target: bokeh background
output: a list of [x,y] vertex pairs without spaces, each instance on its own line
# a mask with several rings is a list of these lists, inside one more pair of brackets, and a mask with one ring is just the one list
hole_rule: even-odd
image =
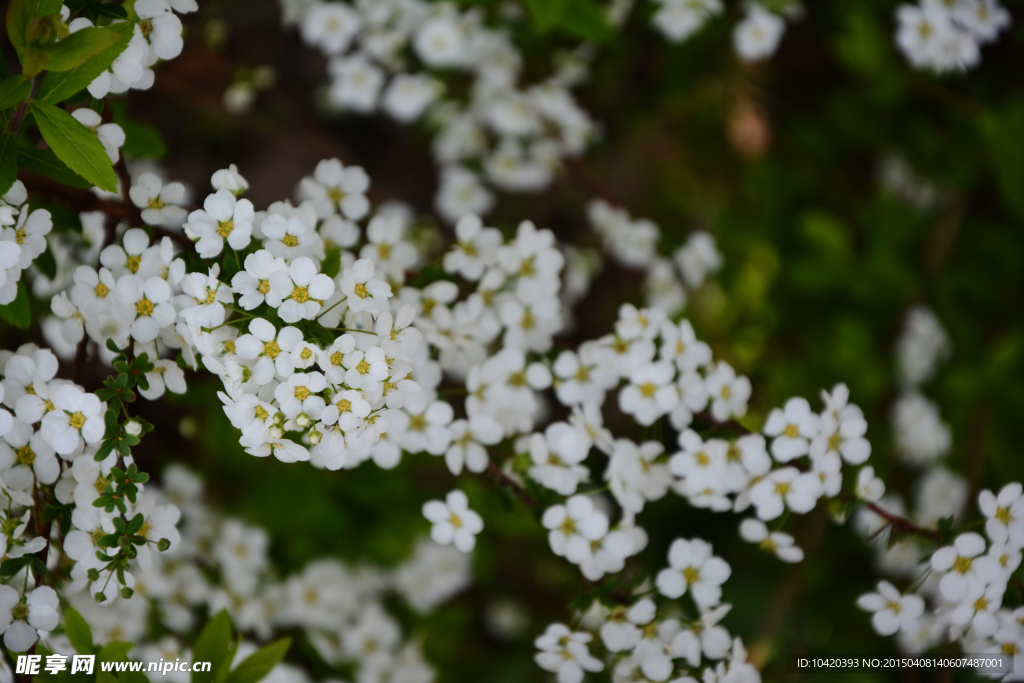
[[[751,378],[755,390],[744,424],[757,430],[770,409],[797,394],[816,403],[820,390],[844,381],[868,418],[873,464],[891,489],[913,496],[916,476],[895,458],[889,413],[897,391],[894,345],[909,307],[923,303],[934,310],[952,340],[952,355],[924,390],[939,406],[955,437],[947,465],[967,478],[972,493],[1021,477],[1024,390],[1024,6],[1007,2],[1015,22],[972,73],[937,77],[910,69],[892,44],[894,1],[814,1],[788,29],[777,54],[765,64],[745,65],[731,51],[730,20],[717,19],[681,47],[667,44],[649,25],[650,3],[642,0],[622,32],[600,45],[590,81],[578,90],[579,101],[602,125],[602,136],[585,156],[564,169],[551,189],[536,195],[502,195],[488,222],[510,232],[527,217],[572,245],[598,246],[586,222],[586,202],[598,195],[660,225],[666,255],[696,229],[713,233],[724,256],[724,268],[691,297],[687,315],[717,355]],[[429,223],[437,177],[429,152],[430,131],[377,117],[325,114],[318,105],[325,60],[282,26],[274,0],[211,0],[186,20],[186,46],[180,57],[162,66],[153,89],[126,97],[125,114],[156,127],[166,144],[165,177],[186,181],[202,196],[212,171],[235,162],[251,184],[249,196],[259,208],[288,196],[320,159],[335,156],[370,172],[374,202],[401,198]],[[215,382],[192,375],[189,394],[141,409],[159,430],[135,455],[150,472],[180,460],[204,475],[211,495],[226,511],[268,528],[277,565],[285,573],[325,554],[389,565],[404,559],[427,526],[419,507],[453,487],[441,458],[407,455],[393,472],[368,463],[355,470],[331,473],[247,456],[213,396]],[[823,509],[788,523],[808,559],[794,568],[769,559],[737,537],[738,516],[703,514],[671,495],[643,512],[652,543],[635,564],[660,567],[672,538],[702,535],[734,568],[723,599],[734,606],[724,623],[744,640],[767,680],[800,680],[786,671],[787,652],[893,653],[896,643],[876,637],[854,599],[876,583],[871,550],[850,529],[833,525]],[[458,482],[487,522],[473,558],[475,586],[425,618],[394,605],[439,671],[438,682],[522,683],[548,679],[532,662],[532,640],[549,621],[571,619],[568,605],[588,591],[575,568],[552,555],[532,511],[479,476],[463,475]],[[576,312],[576,327],[563,341],[569,345],[609,332],[621,302],[641,303],[642,273],[607,265]],[[548,70],[553,52],[579,42],[575,36],[536,32],[525,12],[514,28],[531,72]],[[267,65],[276,77],[246,113],[230,112],[222,97],[231,82]],[[950,672],[860,672],[805,675],[804,680],[952,680]],[[312,647],[297,633],[291,657],[325,673]],[[6,349],[25,339],[12,329],[0,331]],[[619,435],[640,438],[608,414]],[[1011,587],[1005,603],[1019,606],[1022,597]],[[482,2],[485,12],[501,11],[496,2]]]

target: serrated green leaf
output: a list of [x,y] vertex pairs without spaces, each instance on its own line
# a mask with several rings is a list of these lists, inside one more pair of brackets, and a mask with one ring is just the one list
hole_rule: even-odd
[[92,183],[70,169],[68,165],[59,160],[52,150],[17,150],[17,165],[34,171],[40,175],[44,175],[51,180],[55,180],[61,184],[73,187],[91,187]]
[[36,122],[44,138],[58,158],[72,170],[86,180],[103,189],[112,192],[117,191],[117,179],[104,147],[96,135],[64,110],[37,100],[32,100],[31,106],[36,118]]
[[5,110],[14,106],[25,99],[31,91],[31,84],[20,75],[15,75],[3,81],[0,85],[0,110]]
[[10,134],[5,133],[0,136],[0,196],[6,194],[17,178],[17,159],[15,137]]
[[93,639],[89,625],[79,613],[71,607],[67,607],[64,611],[64,622],[65,634],[77,653],[82,654],[93,654],[94,650],[94,646]]
[[241,662],[228,676],[225,683],[256,683],[264,679],[270,672],[283,658],[291,644],[291,638],[283,638],[260,649]]
[[76,68],[66,71],[48,73],[43,79],[36,95],[36,99],[52,104],[65,100],[88,86],[95,78],[108,69],[113,62],[124,50],[133,35],[135,24],[129,22],[109,25],[105,30],[118,34],[117,41]]
[[87,61],[101,52],[111,47],[120,40],[121,36],[117,32],[104,28],[93,27],[79,30],[60,41],[45,48],[49,61],[46,67],[48,71],[57,72],[69,71],[83,65]]
[[0,318],[2,318],[12,325],[20,329],[28,329],[31,322],[31,314],[27,292],[24,280],[18,282],[18,289],[16,297],[11,303],[0,306]]
[[221,610],[205,626],[197,639],[193,648],[193,661],[211,661],[211,670],[207,672],[199,672],[193,671],[191,675],[191,683],[211,683],[221,667],[230,666],[230,662],[226,661],[230,646],[231,638],[231,626],[230,619],[226,610]]

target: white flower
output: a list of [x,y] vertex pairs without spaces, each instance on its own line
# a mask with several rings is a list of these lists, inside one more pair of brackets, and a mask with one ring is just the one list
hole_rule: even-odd
[[255,214],[253,204],[247,199],[236,199],[235,195],[226,189],[221,189],[206,197],[203,210],[192,211],[183,227],[190,237],[199,238],[195,248],[202,258],[214,258],[222,252],[225,240],[233,250],[243,249],[249,244],[252,232],[252,222]]
[[313,2],[309,6],[302,23],[301,30],[303,39],[308,43],[318,47],[326,54],[340,54],[347,50],[352,40],[358,33],[362,23],[359,14],[344,2]]
[[975,560],[985,552],[986,546],[984,539],[977,533],[965,533],[957,536],[952,546],[946,546],[935,551],[931,559],[931,565],[936,571],[944,573],[939,584],[942,595],[951,602],[958,602],[964,597],[969,581],[979,580],[979,563]]
[[766,521],[777,518],[787,505],[794,513],[803,514],[813,509],[822,491],[821,481],[816,473],[810,472],[801,474],[795,467],[787,467],[773,471],[753,486],[750,493],[751,502],[755,505],[758,517]]
[[144,280],[136,275],[125,275],[117,281],[115,292],[119,305],[114,307],[114,313],[123,324],[130,325],[131,336],[138,342],[147,343],[155,340],[162,328],[170,326],[176,318],[175,307],[170,303],[171,289],[167,282],[159,277],[154,277]]
[[685,657],[691,666],[699,666],[702,654],[709,659],[724,659],[729,651],[732,641],[727,630],[717,624],[731,610],[731,605],[725,604],[710,610],[702,610],[702,615],[696,624],[691,628],[681,631],[672,642],[672,649],[678,656]]
[[29,433],[18,430],[6,436],[6,442],[0,440],[0,473],[7,488],[23,491],[31,490],[37,480],[39,484],[53,484],[60,475],[60,465],[54,454],[54,450],[46,441],[42,432]]
[[465,167],[450,164],[443,167],[440,174],[441,178],[435,198],[435,206],[441,217],[450,223],[454,223],[464,215],[469,214],[483,215],[488,213],[493,206],[495,199],[493,193],[484,186],[477,174]]
[[848,403],[849,391],[845,384],[837,384],[831,395],[823,391],[822,396],[826,406],[821,415],[818,435],[812,440],[809,452],[812,459],[816,460],[828,453],[838,453],[845,462],[854,465],[861,465],[870,457],[871,445],[864,437],[867,429],[867,423],[860,408],[853,404]]
[[741,58],[747,61],[756,61],[769,57],[775,52],[785,30],[785,22],[783,18],[771,12],[756,2],[748,2],[746,15],[734,30],[733,36],[734,48]]
[[978,503],[980,511],[988,518],[986,522],[986,533],[993,543],[1002,544],[1008,543],[1018,548],[1024,547],[1024,497],[1021,493],[1024,489],[1020,483],[1010,483],[1003,487],[997,496],[988,490],[983,490],[979,495]]
[[333,79],[328,94],[330,102],[341,109],[347,109],[362,113],[371,113],[376,106],[380,91],[385,81],[385,73],[362,54],[357,54],[350,57],[333,59],[328,66],[328,70]]
[[181,20],[167,8],[164,0],[137,0],[134,6],[135,11],[139,18],[144,33],[149,41],[153,54],[161,59],[168,60],[178,56],[183,48],[182,29]]
[[288,266],[283,258],[275,258],[269,251],[262,249],[246,256],[244,263],[244,269],[235,274],[231,282],[232,288],[235,293],[241,295],[238,302],[240,306],[246,310],[251,310],[263,303],[271,291],[270,276],[274,271],[288,271]]
[[809,453],[811,440],[818,434],[819,418],[811,409],[809,403],[801,397],[794,397],[787,401],[783,410],[774,409],[769,415],[763,431],[766,435],[774,437],[771,447],[772,454],[778,462],[784,463]]
[[237,196],[245,192],[248,188],[248,181],[239,173],[236,164],[230,164],[228,168],[219,170],[213,173],[211,177],[211,186],[217,191],[224,189]]
[[741,417],[746,413],[748,400],[751,394],[751,385],[749,379],[743,376],[737,377],[731,365],[720,361],[706,377],[706,388],[711,401],[710,413],[717,422],[724,422],[734,416]]
[[331,297],[335,290],[335,284],[329,276],[317,272],[316,262],[307,257],[300,257],[291,262],[287,270],[272,270],[269,275],[271,291],[276,301],[280,301],[277,312],[281,319],[287,323],[295,323],[301,320],[311,320],[320,312],[323,301]]
[[468,507],[468,499],[462,491],[453,490],[446,497],[445,502],[435,500],[424,503],[423,514],[432,523],[431,538],[440,545],[453,545],[462,552],[467,553],[475,548],[476,535],[483,529],[482,517]]
[[312,198],[319,217],[324,218],[334,213],[336,206],[344,216],[351,220],[358,220],[365,216],[369,210],[369,202],[364,194],[369,186],[369,178],[362,168],[353,166],[345,167],[337,158],[319,161],[312,176],[301,179],[297,192],[300,202]]
[[535,645],[540,651],[534,656],[538,666],[547,671],[557,673],[559,683],[581,683],[585,671],[598,672],[604,670],[604,665],[590,654],[587,644],[593,637],[588,633],[570,631],[564,624],[555,623],[549,625],[544,634],[536,639]]
[[728,564],[720,558],[713,556],[712,545],[701,539],[676,539],[670,547],[668,555],[669,567],[660,571],[655,579],[658,592],[672,599],[679,598],[688,591],[699,607],[711,607],[717,605],[721,598],[721,586],[730,576],[731,570]]
[[749,518],[740,523],[740,535],[745,541],[758,544],[765,551],[776,555],[781,560],[788,563],[796,563],[804,560],[804,554],[801,548],[795,545],[794,539],[791,535],[779,532],[770,532],[764,522],[753,518]]
[[660,417],[670,412],[678,405],[680,398],[678,390],[673,381],[675,377],[675,368],[667,362],[656,362],[642,367],[630,376],[630,383],[622,389],[619,395],[619,406],[624,413],[634,415],[638,423],[644,426],[650,426]]
[[374,270],[374,263],[368,259],[361,259],[356,261],[351,268],[346,268],[343,273],[340,284],[340,289],[347,298],[347,306],[354,312],[368,311],[374,313],[384,311],[387,305],[387,300],[392,294],[390,286],[385,282],[373,278]]
[[467,39],[462,28],[451,15],[447,14],[431,18],[422,24],[413,41],[413,45],[418,55],[429,67],[449,67],[461,65],[468,56],[465,43]]
[[382,383],[389,375],[389,370],[383,350],[379,347],[371,347],[364,352],[357,349],[345,355],[343,362],[346,371],[345,382],[349,387],[373,394],[380,392]]
[[452,250],[444,256],[444,270],[461,274],[466,280],[477,281],[483,273],[484,268],[495,263],[498,257],[498,249],[503,243],[501,231],[494,227],[484,227],[483,222],[476,214],[468,213],[455,224],[456,243]]
[[125,134],[120,126],[113,123],[103,124],[100,114],[88,108],[80,108],[72,111],[72,116],[89,130],[97,135],[112,163],[116,163],[119,157],[119,150],[125,141]]
[[564,556],[568,553],[570,540],[579,537],[588,543],[605,537],[608,531],[608,519],[606,515],[595,508],[591,497],[583,495],[576,495],[569,498],[564,505],[555,505],[545,510],[541,520],[543,526],[549,530],[548,539],[553,552],[557,555]]
[[[274,397],[284,415],[291,420],[303,415],[312,420],[319,420],[326,406],[324,399],[318,394],[326,388],[326,381],[321,373],[313,372],[309,373],[296,373],[291,375],[274,389]],[[305,426],[300,420],[299,425]]]
[[714,239],[710,234],[702,231],[698,231],[690,234],[685,245],[678,250],[674,256],[685,281],[690,288],[696,289],[704,282],[708,274],[715,273],[722,267],[722,256],[717,250]]
[[133,186],[129,190],[129,196],[134,205],[141,210],[141,217],[147,224],[171,227],[177,227],[182,225],[186,217],[186,210],[180,206],[175,205],[184,200],[185,188],[181,183],[174,182],[164,185],[161,180],[156,174],[148,172],[140,175]]
[[699,30],[709,17],[722,12],[723,8],[721,0],[661,0],[660,7],[654,15],[652,19],[653,24],[672,42],[682,42]]
[[445,463],[453,475],[459,475],[464,467],[471,472],[479,473],[485,470],[489,461],[486,446],[494,445],[501,441],[504,433],[500,425],[487,415],[476,415],[466,419],[456,420],[449,425],[451,436],[451,444],[445,453]]
[[398,74],[393,78],[384,95],[382,102],[384,110],[398,121],[405,123],[411,122],[420,117],[426,108],[436,100],[442,89],[441,83],[424,74]]
[[890,636],[899,630],[910,631],[915,627],[924,610],[924,601],[919,595],[903,595],[890,583],[886,581],[880,581],[878,585],[878,592],[865,594],[858,598],[857,604],[862,610],[873,612],[871,621],[876,632],[883,636]]
[[637,626],[643,626],[649,623],[654,619],[656,612],[656,605],[650,598],[643,598],[627,610],[623,608],[617,608],[609,615],[609,619],[601,628],[600,633],[602,640],[609,651],[616,652],[631,650],[641,641],[641,629]]
[[663,360],[673,361],[678,369],[682,372],[692,372],[711,363],[712,355],[710,347],[704,342],[697,339],[691,323],[684,319],[677,325],[670,322],[663,323],[660,330],[662,339],[659,357]]
[[855,487],[855,495],[860,499],[869,502],[876,502],[881,499],[885,492],[885,486],[883,481],[875,475],[873,467],[869,465],[864,467],[859,470]]
[[90,444],[96,443],[102,439],[105,429],[103,418],[105,406],[94,394],[84,392],[74,385],[65,385],[60,387],[51,395],[55,408],[43,417],[41,430],[55,451],[63,456],[72,453],[84,442]]
[[259,386],[271,381],[276,375],[283,379],[289,377],[294,370],[291,354],[292,349],[303,340],[302,331],[289,325],[278,332],[272,323],[262,318],[256,318],[249,323],[249,334],[242,335],[235,341],[236,351],[239,357],[247,360],[258,359],[252,370],[252,379]]
[[549,424],[544,434],[534,434],[530,437],[529,448],[533,465],[528,471],[529,476],[542,485],[564,495],[570,495],[575,492],[579,484],[589,476],[589,470],[581,464],[588,454],[590,445],[571,425],[563,422]]
[[58,623],[58,613],[59,601],[56,592],[48,586],[42,586],[34,589],[23,598],[11,587],[4,585],[0,587],[0,631],[4,631],[4,642],[8,649],[14,652],[24,652],[33,646],[38,640],[38,630],[51,631],[55,629]]

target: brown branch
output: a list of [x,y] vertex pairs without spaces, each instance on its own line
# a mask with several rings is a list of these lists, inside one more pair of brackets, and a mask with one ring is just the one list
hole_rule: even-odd
[[[942,541],[940,531],[922,527],[907,519],[894,514],[887,511],[872,502],[867,502],[865,507],[884,519],[890,524],[895,531],[910,533],[926,538],[940,545]],[[852,494],[841,494],[841,499],[848,501],[855,500]]]

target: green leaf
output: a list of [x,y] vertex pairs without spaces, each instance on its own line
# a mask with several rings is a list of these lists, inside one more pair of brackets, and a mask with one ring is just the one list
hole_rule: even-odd
[[0,307],[0,318],[2,318],[12,325],[20,329],[28,329],[31,322],[31,314],[27,292],[23,279],[18,285],[18,291],[15,299],[10,303]]
[[15,146],[15,136],[5,133],[0,136],[0,196],[6,194],[17,178],[17,158]]
[[88,188],[93,185],[69,169],[51,150],[37,149],[22,149],[17,152],[19,166],[27,168],[46,177],[71,187],[82,188]]
[[117,179],[104,147],[96,135],[64,110],[43,102],[33,100],[31,104],[40,131],[56,156],[73,171],[98,187],[111,192],[117,191]]
[[28,558],[24,556],[21,557],[9,559],[0,564],[0,576],[7,577],[12,576],[22,569],[28,562]]
[[43,276],[52,281],[56,278],[57,266],[54,255],[48,243],[47,248],[35,259],[34,264]]
[[342,249],[339,247],[329,247],[325,253],[325,258],[323,262],[321,271],[333,279],[341,272],[341,261]]
[[38,12],[38,5],[36,0],[11,0],[6,13],[7,34],[12,45],[19,51],[26,46],[26,35],[29,23],[34,19]]
[[53,104],[65,100],[86,87],[98,76],[109,68],[112,63],[124,50],[133,35],[135,24],[128,22],[108,26],[104,30],[116,33],[119,37],[114,44],[86,61],[79,66],[68,71],[48,73],[43,79],[36,95],[36,99]]
[[256,683],[264,679],[270,672],[283,658],[291,644],[291,638],[283,638],[262,648],[245,659],[230,673],[225,683]]
[[87,61],[101,52],[115,45],[122,38],[117,32],[104,28],[94,28],[82,29],[73,33],[62,40],[47,47],[46,51],[49,58],[49,62],[46,67],[48,71],[57,72],[69,71],[83,65]]
[[65,634],[77,653],[82,654],[93,654],[94,650],[93,640],[90,627],[81,615],[71,607],[67,607],[64,611],[64,622]]
[[134,645],[130,642],[118,641],[114,641],[104,646],[97,654],[97,659],[102,662],[128,661],[127,655]]
[[526,4],[530,11],[533,17],[534,23],[538,31],[542,32],[546,32],[558,25],[562,17],[566,0],[526,0]]
[[148,124],[115,116],[115,121],[123,130],[125,134],[125,141],[121,149],[125,155],[137,158],[160,158],[166,155],[168,150],[158,131]]
[[31,84],[20,75],[15,75],[3,81],[0,85],[0,110],[5,110],[12,107],[25,99],[31,93]]
[[600,42],[606,41],[613,36],[613,31],[607,21],[603,8],[592,0],[562,0],[564,4],[559,24],[562,29],[571,34],[591,41]]
[[211,662],[211,672],[192,672],[191,683],[211,683],[214,679],[220,668],[230,666],[230,662],[226,661],[231,641],[231,628],[230,619],[226,610],[221,610],[206,625],[198,637],[193,648],[193,661],[206,661]]

